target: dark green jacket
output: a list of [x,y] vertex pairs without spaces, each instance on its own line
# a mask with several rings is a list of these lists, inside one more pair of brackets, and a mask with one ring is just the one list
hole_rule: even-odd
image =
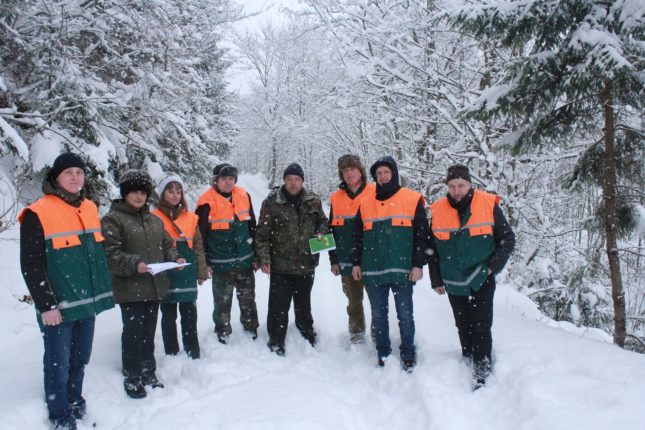
[[112,281],[115,303],[121,303],[163,299],[167,295],[170,282],[167,271],[153,276],[148,273],[137,273],[137,266],[141,261],[147,264],[174,261],[178,260],[178,254],[169,235],[165,232],[162,221],[157,217],[150,213],[147,205],[138,211],[129,205],[123,200],[114,200],[109,211],[101,220],[102,230],[105,237],[105,248],[108,259],[108,264],[112,273]]
[[308,274],[314,272],[319,260],[319,254],[312,255],[309,248],[309,240],[320,233],[329,233],[328,220],[323,210],[320,198],[315,194],[303,189],[301,202],[298,208],[288,201],[285,197],[283,188],[275,188],[263,202],[258,223],[256,235],[256,252],[259,265],[271,264],[271,272],[287,274]]

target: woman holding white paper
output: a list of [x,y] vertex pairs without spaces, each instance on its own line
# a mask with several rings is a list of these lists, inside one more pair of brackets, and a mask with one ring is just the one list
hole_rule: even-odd
[[147,264],[167,261],[186,262],[184,258],[180,258],[170,236],[165,232],[162,221],[150,212],[148,200],[152,192],[152,183],[148,174],[140,170],[128,170],[121,177],[119,182],[121,198],[113,201],[108,214],[101,219],[102,230],[105,237],[105,249],[112,276],[112,282],[115,302],[120,305],[123,325],[122,339],[122,367],[124,378],[124,389],[130,398],[142,398],[147,395],[145,385],[155,388],[163,388],[156,375],[156,362],[154,356],[154,339],[160,300],[167,295],[170,281],[167,271],[152,275],[149,271]]
[[156,208],[152,213],[162,220],[165,231],[172,237],[177,252],[191,264],[182,271],[174,270],[168,271],[171,283],[168,295],[161,301],[161,327],[165,353],[171,355],[176,355],[179,351],[179,344],[177,334],[177,318],[178,308],[181,318],[181,334],[184,350],[189,357],[195,359],[200,358],[200,349],[197,331],[197,311],[196,302],[198,293],[197,284],[202,285],[205,280],[209,278],[201,234],[198,227],[198,216],[187,209],[187,204],[184,195],[184,183],[180,176],[174,173],[167,173],[159,180],[156,190],[159,197]]

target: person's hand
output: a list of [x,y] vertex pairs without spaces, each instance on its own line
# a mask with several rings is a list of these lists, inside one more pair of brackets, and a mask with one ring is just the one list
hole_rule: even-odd
[[332,264],[331,267],[331,272],[336,276],[338,276],[340,273],[340,268],[338,264]]
[[[186,262],[187,261],[183,258],[178,258],[176,261],[177,264],[185,264]],[[184,266],[176,268],[181,271],[182,269],[183,271]]]
[[198,280],[197,281],[199,286],[203,285],[203,283],[208,279],[202,278],[198,278]]
[[490,275],[494,272],[489,268],[488,269],[488,273],[487,271],[488,275]]
[[53,310],[46,311],[41,314],[42,324],[45,326],[55,326],[61,324],[63,320],[59,309],[51,309]]
[[212,278],[213,272],[213,268],[210,266],[208,266],[207,269],[208,275],[208,279]]
[[445,290],[443,286],[434,288],[434,291],[439,295],[443,295],[445,294]]
[[358,281],[362,279],[362,274],[361,267],[359,266],[353,266],[352,271],[352,276],[354,280]]
[[412,267],[412,269],[409,276],[409,280],[412,282],[415,282],[421,279],[422,279],[423,275],[422,269],[417,267]]
[[139,262],[137,266],[137,272],[140,273],[145,273],[149,272],[149,269],[145,262]]
[[266,274],[270,274],[271,270],[271,265],[268,263],[266,263],[261,265],[261,271]]

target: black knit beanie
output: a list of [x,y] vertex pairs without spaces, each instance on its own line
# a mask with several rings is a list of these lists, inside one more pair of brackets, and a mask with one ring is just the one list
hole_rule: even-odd
[[295,163],[291,163],[284,171],[283,175],[283,179],[287,177],[286,176],[290,175],[294,175],[299,176],[304,180],[304,172],[302,168],[299,164]]
[[238,169],[232,165],[227,163],[223,163],[216,166],[213,171],[214,180],[217,181],[218,177],[234,177],[236,183],[238,179]]
[[462,179],[472,183],[472,181],[469,170],[467,166],[460,164],[456,164],[448,168],[447,177],[445,182],[447,183],[451,180],[456,179]]
[[74,153],[70,152],[65,152],[67,153],[60,154],[55,160],[49,172],[48,176],[50,181],[54,183],[59,175],[66,169],[72,167],[76,167],[82,169],[85,174],[86,172],[86,167],[85,163],[80,156]]
[[123,198],[131,192],[138,191],[142,191],[146,193],[149,198],[152,194],[153,186],[150,176],[146,172],[142,170],[130,169],[123,173],[119,181],[120,193]]

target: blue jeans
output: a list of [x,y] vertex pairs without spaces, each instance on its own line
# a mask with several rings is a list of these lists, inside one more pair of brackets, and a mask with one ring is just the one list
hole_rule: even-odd
[[389,325],[388,316],[389,308],[388,303],[390,290],[393,292],[399,326],[401,340],[400,351],[401,360],[416,360],[416,353],[414,342],[415,328],[413,314],[413,301],[412,299],[413,289],[412,283],[402,284],[389,283],[385,284],[366,286],[367,291],[370,302],[373,323],[376,334],[376,347],[379,358],[386,358],[391,352],[391,345],[389,335]]
[[56,423],[66,423],[73,422],[75,410],[85,410],[85,401],[82,396],[82,388],[84,376],[84,368],[88,363],[91,355],[95,323],[95,317],[73,321],[65,322],[55,326],[42,326],[41,330],[44,342],[44,354],[43,359],[45,395],[50,419]]

